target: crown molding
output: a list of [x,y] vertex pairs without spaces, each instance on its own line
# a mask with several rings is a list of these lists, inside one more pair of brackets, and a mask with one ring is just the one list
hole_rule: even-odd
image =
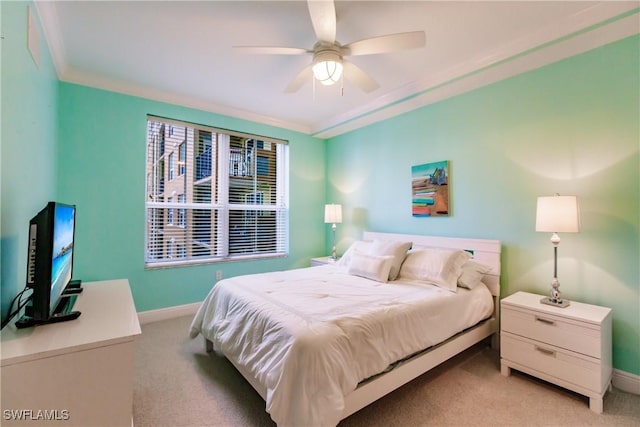
[[631,8],[629,3],[606,3],[601,3],[573,16],[561,25],[557,23],[542,28],[528,36],[511,42],[480,58],[471,58],[467,61],[433,76],[429,76],[421,81],[409,84],[362,107],[312,126],[312,135],[321,138],[330,138],[413,110],[481,87],[570,57],[639,33],[638,16],[640,10],[635,2]]
[[310,135],[312,130],[309,125],[287,121],[272,117],[262,115],[245,110],[219,105],[193,97],[159,90],[109,79],[80,72],[70,67],[66,61],[67,56],[59,26],[59,19],[54,1],[34,0],[34,2],[58,78],[61,81],[148,99],[200,110],[290,130]]
[[311,135],[318,138],[327,139],[443,100],[522,73],[547,65],[639,33],[638,17],[640,10],[637,2],[600,2],[560,22],[554,22],[525,37],[506,43],[493,51],[480,57],[473,57],[462,63],[436,74],[406,85],[363,106],[321,122],[310,125],[283,120],[241,109],[215,104],[205,100],[83,73],[69,67],[54,1],[34,0],[35,5],[59,80],[129,95],[201,110]]
[[156,89],[137,84],[127,83],[90,74],[86,74],[73,70],[68,70],[65,74],[59,77],[61,81],[128,95],[179,106],[196,109],[230,117],[290,130],[308,135],[311,135],[311,128],[307,125],[281,120],[277,118],[262,115],[241,109],[214,104],[209,101],[186,95]]
[[52,58],[53,63],[58,79],[68,71],[68,65],[66,61],[66,53],[59,25],[59,19],[54,2],[39,0],[34,0],[33,4],[39,17],[40,24],[42,28],[47,45]]

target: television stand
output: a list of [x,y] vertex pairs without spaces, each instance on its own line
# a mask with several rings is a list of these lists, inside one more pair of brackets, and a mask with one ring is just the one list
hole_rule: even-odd
[[76,286],[72,287],[68,285],[62,293],[61,297],[63,298],[67,296],[77,295],[78,294],[82,293],[83,289],[81,286]]
[[62,293],[62,297],[80,294],[83,290],[82,285],[82,281],[80,280],[71,280],[63,291]]
[[[84,290],[73,308],[83,313],[76,321],[58,323],[30,329],[17,330],[11,322],[1,332],[1,360],[2,398],[0,404],[0,414],[6,414],[27,410],[33,410],[34,419],[0,419],[0,423],[4,427],[16,426],[21,427],[31,426],[40,427],[132,426],[133,400],[134,354],[135,341],[141,332],[128,280],[122,279],[83,283]],[[35,419],[37,410],[55,412],[60,415],[67,409],[68,420]]]
[[[53,314],[47,320],[37,320],[25,315],[20,318],[15,324],[16,328],[21,329],[34,326],[56,323],[77,319],[81,315],[81,311],[71,311],[74,305],[78,295],[72,294],[68,294],[63,292],[63,294]],[[82,291],[82,287],[78,289]]]
[[69,282],[65,290],[65,291],[68,290],[81,288],[82,282],[80,279],[75,279],[77,280],[73,280],[69,281]]

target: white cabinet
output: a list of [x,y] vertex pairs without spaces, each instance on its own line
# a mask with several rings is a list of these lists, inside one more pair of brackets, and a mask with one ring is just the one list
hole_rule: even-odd
[[[82,313],[80,317],[74,320],[17,330],[13,323],[2,329],[1,366],[1,401],[3,426],[16,425],[115,426],[132,426],[134,340],[141,332],[128,281],[123,279],[98,282],[83,283],[83,291],[77,298],[74,309]],[[21,416],[24,421],[16,421]]]
[[610,385],[612,373],[612,330],[611,309],[572,301],[569,307],[561,308],[541,304],[540,300],[544,296],[523,292],[517,292],[501,301],[501,370],[503,375],[508,376],[511,368],[516,369],[584,395],[590,397],[590,408],[600,414],[603,409],[603,396]]

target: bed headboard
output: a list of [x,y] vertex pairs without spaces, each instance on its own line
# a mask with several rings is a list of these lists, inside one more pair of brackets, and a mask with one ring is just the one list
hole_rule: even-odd
[[500,259],[501,249],[501,243],[497,240],[475,239],[447,237],[403,234],[373,232],[365,231],[363,234],[363,240],[382,240],[409,241],[413,242],[413,249],[426,248],[459,249],[468,251],[473,254],[473,259],[492,268],[492,270],[484,276],[483,281],[495,297],[500,297],[500,285],[501,263]]

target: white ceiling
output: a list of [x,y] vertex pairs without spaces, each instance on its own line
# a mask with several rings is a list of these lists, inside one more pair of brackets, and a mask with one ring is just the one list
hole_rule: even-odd
[[236,45],[269,45],[311,48],[316,40],[305,1],[37,1],[36,5],[58,74],[61,80],[184,105],[326,137],[332,136],[366,124],[550,62],[638,32],[638,13],[600,25],[605,21],[638,7],[640,2],[517,1],[482,1],[336,1],[337,39],[342,44],[383,34],[425,30],[427,43],[425,48],[379,55],[351,57],[351,61],[362,68],[380,84],[380,88],[367,95],[345,81],[342,97],[338,85],[329,87],[316,85],[314,93],[311,81],[295,94],[284,93],[284,89],[299,71],[311,61],[311,56],[246,55],[233,50]]

